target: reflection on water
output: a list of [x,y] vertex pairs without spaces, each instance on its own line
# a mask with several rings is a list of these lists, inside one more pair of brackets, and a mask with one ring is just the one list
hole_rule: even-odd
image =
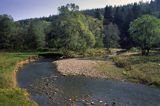
[[58,73],[55,69],[54,65],[50,62],[52,61],[40,60],[42,61],[34,62],[24,66],[17,74],[17,79],[19,86],[28,90],[31,94],[33,99],[41,106],[68,106],[71,104],[77,104],[77,106],[83,106],[89,104],[104,104],[109,104],[111,105],[114,101],[116,104],[116,106],[125,106],[123,105],[132,106],[156,106],[160,105],[160,90],[159,88],[151,87],[139,84],[135,84],[124,82],[108,80],[103,79],[93,78],[81,76],[63,76]]

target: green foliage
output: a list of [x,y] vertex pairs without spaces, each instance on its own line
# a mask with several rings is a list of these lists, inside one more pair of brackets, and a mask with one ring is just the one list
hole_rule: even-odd
[[155,53],[153,56],[117,56],[113,58],[114,62],[115,62],[116,66],[123,68],[126,70],[125,73],[126,78],[129,80],[143,83],[147,84],[152,85],[160,86],[160,57],[159,55],[155,56],[154,57]]
[[12,74],[13,76],[13,73],[15,66],[17,62],[27,58],[30,56],[33,56],[30,54],[26,54],[10,53],[0,53],[0,88],[8,88],[12,87],[13,84],[12,84],[14,80]]
[[[104,25],[106,25],[112,22],[112,23],[117,24],[118,27],[120,31],[120,41],[119,43],[122,48],[130,49],[131,47],[136,46],[137,46],[133,40],[130,36],[129,32],[128,31],[130,22],[131,22],[139,17],[143,15],[149,14],[150,15],[156,16],[156,17],[160,18],[160,7],[158,2],[157,1],[159,0],[152,0],[149,2],[142,2],[130,4],[119,6],[109,6],[107,5],[105,9],[104,18]],[[93,8],[93,10],[91,12],[95,10]]]
[[103,48],[104,46],[103,40],[104,38],[104,30],[103,32],[104,29],[102,24],[102,20],[98,20],[92,17],[88,16],[86,16],[86,20],[87,22],[85,23],[88,23],[89,30],[92,32],[95,37],[95,40],[96,42],[94,46],[96,48]]
[[70,12],[74,12],[79,11],[79,6],[74,4],[75,3],[70,3],[72,4],[68,4],[65,6],[58,7],[59,13],[61,15],[69,15]]
[[[133,21],[130,25],[130,30],[129,28],[130,33],[133,38],[137,43],[142,50],[142,55],[148,55],[149,51],[152,47],[160,42],[160,20],[159,20],[155,17],[149,15],[145,15]],[[146,50],[148,50],[147,52],[146,54]]]
[[104,20],[104,25],[107,25],[113,22],[113,10],[112,6],[107,6],[105,7]]
[[12,35],[14,32],[14,27],[15,29],[14,23],[12,17],[11,17],[7,15],[0,15],[0,49],[6,49],[10,48],[11,39],[10,39]]
[[119,36],[119,32],[120,33],[118,28],[117,25],[111,23],[109,24],[104,26],[104,30],[105,34],[104,43],[105,47],[110,48],[112,47],[113,48],[120,46],[119,45],[118,41],[120,40]]
[[94,9],[90,9],[82,10],[81,12],[85,15],[93,17],[97,19],[101,20],[105,19],[103,18],[104,16],[103,17],[104,13],[104,8],[98,8]]
[[20,89],[0,89],[0,106],[36,106],[35,102],[34,104],[33,101],[29,100],[28,96],[30,95],[24,90]]
[[86,51],[82,52],[79,53],[80,56],[85,57],[91,57],[100,56],[104,56],[110,53],[109,52],[107,49],[101,48],[96,48],[94,49],[87,49]]
[[61,49],[60,52],[61,54],[62,52],[63,56],[67,57],[68,58],[78,57],[77,53],[73,51],[64,49]]
[[25,45],[27,45],[27,49],[30,49],[28,50],[32,49],[43,48],[45,45],[45,38],[44,29],[42,25],[43,25],[43,22],[39,21],[32,21],[29,26],[28,29],[27,33],[25,37]]
[[14,75],[15,67],[16,63],[27,58],[31,56],[33,56],[33,54],[23,53],[0,53],[0,106],[23,106],[21,105],[26,106],[35,106],[36,104],[32,102],[29,98],[29,96],[27,92],[21,89],[15,88],[17,89],[12,89],[14,84],[14,82],[16,79]]
[[129,51],[134,52],[139,52],[140,50],[140,48],[136,47],[132,47],[132,49],[131,47]]
[[101,22],[102,24],[102,21],[98,21],[95,19],[91,17],[85,16],[81,13],[78,10],[75,5],[71,4],[69,5],[63,6],[59,8],[60,14],[55,21],[52,22],[51,30],[49,32],[47,38],[48,46],[51,48],[65,49],[73,51],[83,51],[89,48],[98,47],[102,47],[103,45],[103,36],[102,27],[103,29]]
[[128,57],[122,56],[116,56],[118,57],[114,57],[113,60],[114,61],[116,66],[122,68],[124,68],[128,71],[132,69],[131,64],[128,60]]
[[[102,20],[99,20],[92,17],[83,15],[79,10],[78,6],[74,4],[67,4],[66,6],[62,6],[58,8],[59,12],[59,15],[55,16],[50,16],[50,19],[45,18],[47,17],[39,18],[16,21],[15,23],[11,17],[6,15],[1,15],[0,19],[1,21],[0,26],[1,24],[0,39],[0,49],[8,50],[21,51],[33,51],[39,50],[44,48],[48,48],[65,49],[73,51],[84,51],[87,49],[96,47],[97,48],[102,48],[103,46],[103,36],[104,38]],[[97,14],[99,10],[97,8]]]

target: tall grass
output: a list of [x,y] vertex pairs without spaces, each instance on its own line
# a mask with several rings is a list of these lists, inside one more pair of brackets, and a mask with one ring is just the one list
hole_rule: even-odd
[[16,53],[0,53],[0,88],[11,88],[13,84],[12,85],[13,80],[13,76],[12,76],[15,66],[17,63],[18,62],[22,60],[26,59],[30,56],[32,56],[28,54]]
[[118,56],[113,58],[114,61],[117,66],[117,67],[121,67],[125,69],[126,71],[126,75],[128,79],[129,80],[136,81],[150,85],[153,85],[160,86],[160,55],[152,55],[150,56]]
[[26,59],[33,55],[29,53],[30,54],[26,53],[0,53],[0,106],[23,106],[21,105],[26,106],[32,106],[36,105],[28,98],[28,96],[27,92],[18,88],[14,88],[14,82],[16,79],[14,75],[13,77],[15,66],[16,64],[22,60]]

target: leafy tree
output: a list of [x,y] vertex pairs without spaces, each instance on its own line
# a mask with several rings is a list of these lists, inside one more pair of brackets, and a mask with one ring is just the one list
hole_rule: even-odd
[[23,38],[26,36],[24,36],[26,33],[25,29],[24,29],[20,26],[16,24],[15,30],[13,34],[11,35],[10,40],[10,49],[15,50],[24,50],[25,46],[24,43],[25,39]]
[[160,20],[153,16],[147,15],[145,15],[137,19],[132,22],[131,22],[130,26],[129,31],[131,35],[135,41],[141,49],[142,51],[142,55],[149,55],[149,51],[152,47],[160,42]]
[[103,20],[104,15],[103,17],[104,13],[104,8],[97,8],[95,9],[89,9],[81,11],[81,13],[87,16],[91,16],[100,20]]
[[[124,48],[128,49],[132,47],[133,46],[135,46],[135,42],[132,40],[128,31],[130,22],[131,22],[135,19],[143,15],[148,14],[158,17],[160,16],[160,11],[159,0],[152,0],[149,2],[142,2],[130,4],[125,5],[121,6],[106,6],[104,16],[104,25],[111,23],[117,24],[118,27],[120,31],[120,39],[119,43],[122,48]],[[94,12],[94,9],[93,10]]]
[[95,15],[97,19],[102,20],[103,19],[103,15],[101,14],[101,10],[100,9],[96,9],[95,11]]
[[52,28],[48,35],[47,42],[48,40],[49,47],[54,47],[59,49],[62,48],[69,50],[79,51],[80,50],[85,50],[85,49],[94,47],[95,43],[95,37],[91,31],[90,30],[87,23],[86,22],[86,18],[84,15],[77,11],[77,7],[79,7],[72,4],[64,6],[63,6],[59,8],[60,14],[57,18],[57,20],[53,21],[51,28],[52,26]]
[[94,47],[97,48],[103,48],[104,46],[103,41],[104,35],[103,20],[99,20],[99,19],[88,16],[87,15],[85,20],[89,29],[95,37],[96,42]]
[[29,26],[27,32],[27,34],[25,36],[25,44],[28,50],[29,48],[29,50],[34,49],[43,48],[45,45],[45,36],[44,29],[42,25],[43,25],[42,22],[43,21],[32,21]]
[[11,16],[5,15],[0,15],[0,49],[9,49],[11,45],[10,44],[10,38],[12,35],[14,31],[15,26],[13,20]]
[[116,24],[109,23],[111,24],[104,26],[104,30],[105,34],[104,43],[105,47],[109,48],[112,47],[119,47],[119,43],[118,42],[120,38],[119,37],[119,30]]

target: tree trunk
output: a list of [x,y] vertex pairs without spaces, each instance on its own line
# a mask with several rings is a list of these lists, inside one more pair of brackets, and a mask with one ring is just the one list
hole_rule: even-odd
[[146,51],[147,50],[143,49],[141,51],[142,56],[146,55]]
[[146,56],[150,55],[149,54],[150,49],[147,49]]

